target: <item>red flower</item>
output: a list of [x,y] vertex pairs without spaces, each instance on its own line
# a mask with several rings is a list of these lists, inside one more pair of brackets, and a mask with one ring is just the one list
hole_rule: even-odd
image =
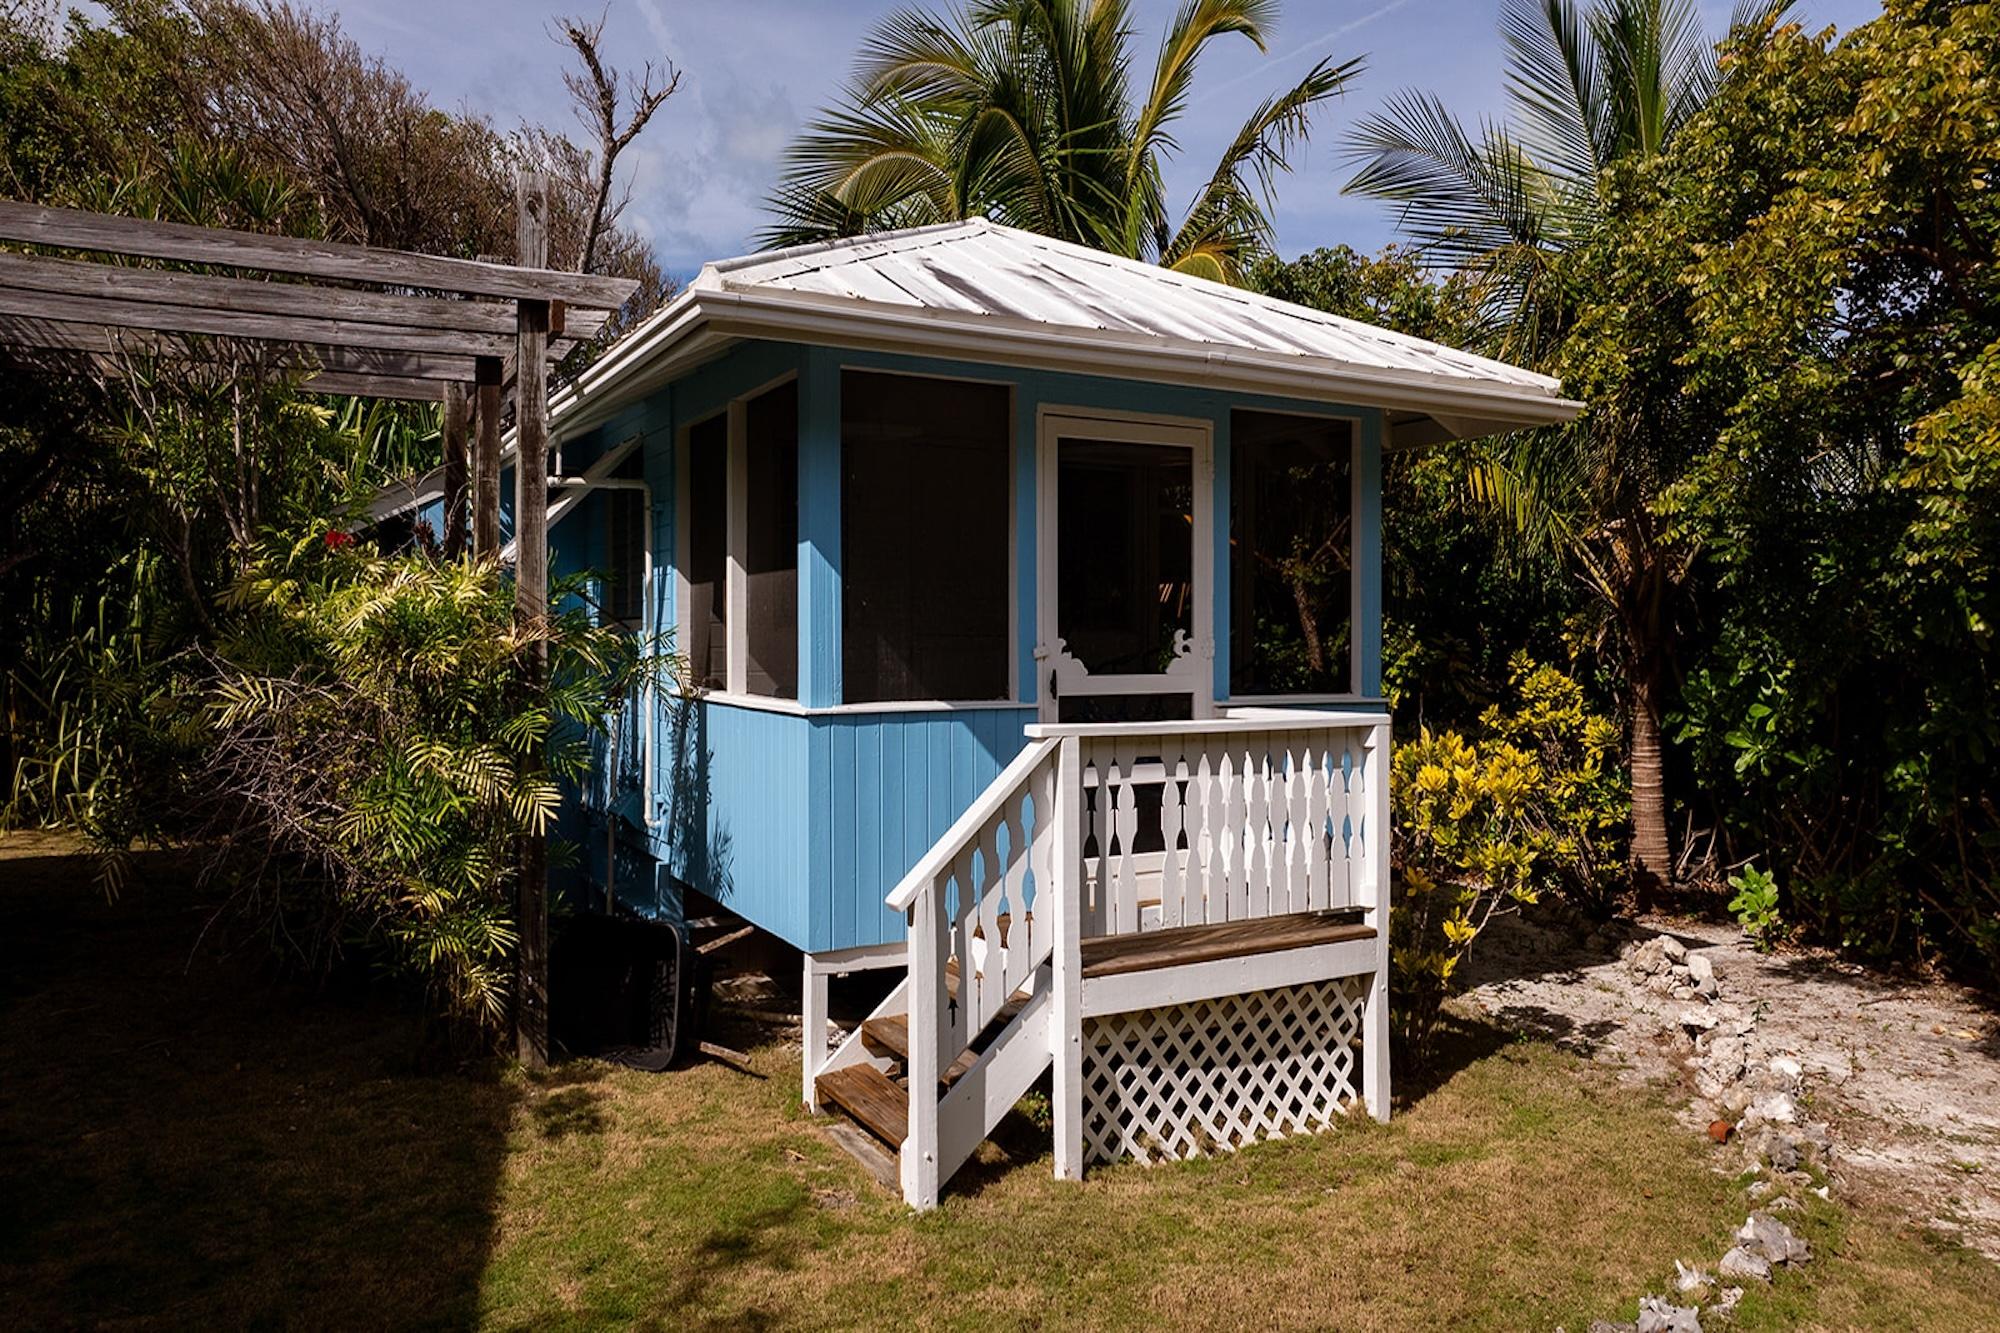
[[356,539],[351,533],[336,529],[327,531],[324,539],[326,547],[331,550],[339,550],[352,546]]

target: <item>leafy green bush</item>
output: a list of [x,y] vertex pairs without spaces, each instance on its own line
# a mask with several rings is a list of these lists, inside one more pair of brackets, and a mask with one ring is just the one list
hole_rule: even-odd
[[1580,685],[1561,672],[1518,655],[1510,668],[1514,699],[1487,709],[1478,739],[1427,729],[1395,748],[1391,789],[1397,875],[1391,917],[1394,1023],[1406,1057],[1419,1064],[1429,1057],[1439,1011],[1476,939],[1495,916],[1535,902],[1549,889],[1584,895],[1595,904],[1616,876],[1618,840],[1626,809],[1626,789],[1616,759],[1619,731],[1609,720],[1588,711]]
[[[210,732],[201,772],[214,819],[231,820],[232,869],[244,892],[276,909],[281,892],[294,895],[285,919],[322,950],[364,940],[394,970],[424,983],[436,1012],[470,1030],[492,1032],[506,1015],[516,837],[550,829],[561,799],[560,783],[580,777],[588,761],[588,738],[639,675],[669,665],[623,632],[601,627],[563,587],[544,626],[517,624],[513,587],[491,563],[441,561],[422,554],[385,557],[335,531],[265,555],[238,579],[222,602],[228,615],[213,651],[202,711]],[[527,689],[529,657],[540,646],[548,655],[546,685]]]
[[1392,1008],[1396,1033],[1407,1057],[1420,1064],[1428,1058],[1438,1013],[1473,942],[1497,912],[1536,900],[1535,859],[1524,817],[1529,794],[1539,781],[1535,759],[1503,741],[1477,747],[1454,732],[1437,734],[1425,729],[1416,740],[1395,748],[1390,796],[1396,828],[1397,883],[1391,914]]
[[1508,665],[1509,698],[1488,708],[1480,720],[1482,730],[1535,756],[1539,781],[1523,817],[1553,887],[1579,906],[1603,915],[1629,882],[1626,848],[1630,811],[1630,784],[1621,762],[1622,733],[1614,720],[1591,709],[1582,685],[1572,675],[1517,653]]

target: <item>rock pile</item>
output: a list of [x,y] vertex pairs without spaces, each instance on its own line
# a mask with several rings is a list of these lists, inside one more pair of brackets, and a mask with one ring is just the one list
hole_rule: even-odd
[[[1803,1068],[1793,1055],[1768,1051],[1758,1039],[1755,1015],[1725,1000],[1711,959],[1664,933],[1626,946],[1620,957],[1636,985],[1680,1004],[1671,1029],[1686,1058],[1697,1096],[1694,1109],[1716,1143],[1738,1142],[1752,1165],[1766,1165],[1778,1180],[1810,1184],[1810,1177],[1798,1174],[1807,1164],[1825,1164],[1833,1151],[1827,1125],[1802,1118]],[[1799,1205],[1770,1180],[1761,1180],[1749,1188],[1753,1200],[1776,1194],[1762,1211],[1752,1212],[1716,1266],[1715,1277],[1676,1261],[1678,1298],[1705,1296],[1722,1281],[1768,1281],[1775,1270],[1809,1261],[1808,1243],[1770,1213]],[[1704,1305],[1678,1305],[1659,1295],[1643,1298],[1635,1324],[1593,1324],[1592,1333],[1700,1333],[1700,1312],[1727,1317],[1744,1294],[1741,1285],[1723,1287]]]
[[1763,1211],[1751,1214],[1735,1237],[1737,1243],[1724,1254],[1718,1265],[1718,1273],[1724,1277],[1768,1280],[1775,1268],[1806,1263],[1811,1257],[1809,1244],[1783,1223]]
[[1711,1133],[1719,1141],[1738,1140],[1753,1162],[1767,1163],[1778,1173],[1789,1173],[1815,1161],[1823,1163],[1831,1154],[1831,1137],[1825,1124],[1801,1120],[1800,1099],[1803,1072],[1799,1060],[1788,1054],[1767,1052],[1757,1038],[1755,1016],[1723,999],[1719,979],[1707,954],[1690,951],[1676,938],[1662,934],[1628,945],[1621,956],[1630,975],[1647,990],[1682,1002],[1674,1028],[1688,1055],[1697,1097],[1712,1110]]
[[1712,1000],[1719,994],[1719,987],[1711,960],[1704,955],[1693,954],[1674,936],[1662,934],[1628,945],[1621,955],[1629,970],[1649,989],[1678,1000]]

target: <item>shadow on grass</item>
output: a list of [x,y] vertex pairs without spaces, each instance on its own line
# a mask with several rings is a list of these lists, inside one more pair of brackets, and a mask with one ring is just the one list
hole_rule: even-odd
[[1392,1061],[1392,1113],[1400,1113],[1431,1095],[1465,1069],[1499,1052],[1518,1038],[1494,1023],[1471,1020],[1447,1010],[1438,1017],[1430,1056],[1419,1065],[1398,1051]]
[[[795,1231],[801,1215],[812,1205],[809,1197],[801,1196],[763,1208],[749,1216],[716,1228],[687,1255],[674,1271],[672,1297],[662,1305],[666,1310],[691,1311],[701,1308],[705,1291],[730,1273],[751,1265],[790,1269],[800,1256],[800,1243]],[[753,1306],[730,1313],[726,1319],[711,1315],[687,1326],[697,1328],[760,1329],[776,1327],[781,1322],[777,1311]]]
[[601,1089],[580,1084],[557,1089],[532,1105],[532,1116],[541,1138],[559,1140],[577,1136],[595,1136],[601,1134],[609,1122],[604,1106],[606,1095]]
[[[87,859],[51,852],[49,839],[0,837],[0,1137],[0,1288],[14,1327],[72,1327],[114,1322],[203,1327],[264,1325],[468,1327],[478,1319],[480,1281],[493,1244],[502,1159],[517,1091],[496,1078],[425,1072],[416,1022],[367,994],[316,997],[271,981],[255,948],[221,956],[197,944],[214,907],[172,857],[146,855],[120,902],[108,906],[93,885]],[[591,1100],[565,1092],[547,1100],[544,1133],[588,1133],[600,1114]]]

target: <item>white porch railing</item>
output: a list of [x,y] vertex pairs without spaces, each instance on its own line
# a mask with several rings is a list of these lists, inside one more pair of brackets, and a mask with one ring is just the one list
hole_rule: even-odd
[[1085,800],[1082,930],[1086,937],[1356,906],[1356,881],[1365,880],[1371,786],[1370,742],[1382,719],[1353,720],[1339,716],[1270,712],[1201,723],[1087,728],[1034,727],[1030,733],[1077,735]]
[[[1083,1171],[1081,945],[1085,938],[1351,907],[1378,932],[1364,1043],[1364,1097],[1372,1114],[1386,1118],[1388,721],[1384,714],[1237,710],[1221,718],[1164,723],[1030,726],[1030,743],[886,898],[909,921],[908,1044],[909,1129],[900,1160],[905,1198],[920,1208],[935,1204],[940,1184],[1003,1114],[1022,1065],[1017,1053],[1004,1086],[939,1093],[940,1079],[1019,991],[1029,992],[1033,1033],[1044,1033],[1055,1070],[1056,1174],[1075,1178]],[[953,1124],[954,1098],[977,1124]]]

